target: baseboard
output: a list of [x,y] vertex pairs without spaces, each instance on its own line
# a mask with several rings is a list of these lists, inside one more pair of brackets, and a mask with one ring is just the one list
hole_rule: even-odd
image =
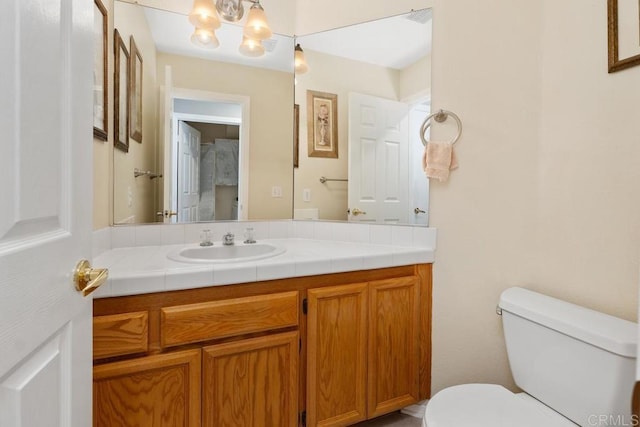
[[417,418],[423,418],[428,400],[424,400],[413,405],[408,406],[402,409],[401,408],[401,413]]

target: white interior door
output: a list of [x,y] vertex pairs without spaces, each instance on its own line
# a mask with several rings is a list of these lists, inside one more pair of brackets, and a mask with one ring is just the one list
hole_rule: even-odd
[[178,222],[193,222],[198,221],[199,201],[200,193],[199,189],[200,173],[200,150],[201,134],[199,131],[182,121],[178,121],[178,153],[179,158],[178,165]]
[[0,145],[0,251],[0,425],[5,427],[91,426],[92,311],[91,298],[85,298],[75,290],[72,281],[72,272],[77,262],[91,255],[92,187],[92,138],[93,2],[86,0],[4,0],[0,17],[0,49],[3,65],[0,69],[0,126],[4,137]]
[[349,182],[348,191],[349,221],[388,223],[405,223],[409,221],[408,178],[408,104],[357,93],[349,93]]

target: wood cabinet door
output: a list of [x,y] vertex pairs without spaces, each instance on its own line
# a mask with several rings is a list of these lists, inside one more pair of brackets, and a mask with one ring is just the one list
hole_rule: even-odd
[[307,371],[307,416],[308,426],[343,426],[366,419],[367,331],[367,283],[361,283],[308,290]]
[[203,425],[209,427],[296,427],[298,423],[298,383],[299,335],[297,331],[293,331],[216,345],[203,348]]
[[418,279],[414,277],[399,278],[370,282],[369,293],[368,392],[368,417],[372,418],[409,405],[418,401],[419,379],[418,367],[419,353],[418,339],[419,327],[419,296]]
[[150,427],[180,426],[199,427],[201,418],[200,408],[201,374],[201,361],[200,350],[196,349],[172,353],[149,356],[131,360],[110,363],[94,367],[94,427],[112,427],[116,426],[137,427],[141,426]]

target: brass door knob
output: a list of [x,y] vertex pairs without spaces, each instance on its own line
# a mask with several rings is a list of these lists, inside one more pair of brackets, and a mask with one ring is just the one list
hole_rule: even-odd
[[83,296],[87,296],[103,284],[108,279],[108,269],[96,269],[92,268],[88,260],[81,260],[76,266],[73,278],[76,290],[82,293]]
[[416,207],[414,210],[414,214],[426,213],[427,212],[421,209]]
[[366,215],[366,212],[361,210],[357,208],[355,208],[351,210],[351,214],[355,216],[362,215]]
[[172,216],[176,216],[177,214],[177,212],[168,210],[164,210],[163,212],[157,212],[156,215],[159,216],[163,216],[166,218],[168,218]]

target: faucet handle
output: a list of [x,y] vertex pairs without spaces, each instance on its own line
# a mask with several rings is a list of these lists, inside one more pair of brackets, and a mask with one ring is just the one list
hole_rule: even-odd
[[211,231],[210,229],[203,229],[200,235],[200,246],[211,246],[213,245]]
[[254,235],[254,229],[251,227],[247,227],[244,234],[245,239],[244,242],[246,244],[251,244],[256,243],[256,241]]

